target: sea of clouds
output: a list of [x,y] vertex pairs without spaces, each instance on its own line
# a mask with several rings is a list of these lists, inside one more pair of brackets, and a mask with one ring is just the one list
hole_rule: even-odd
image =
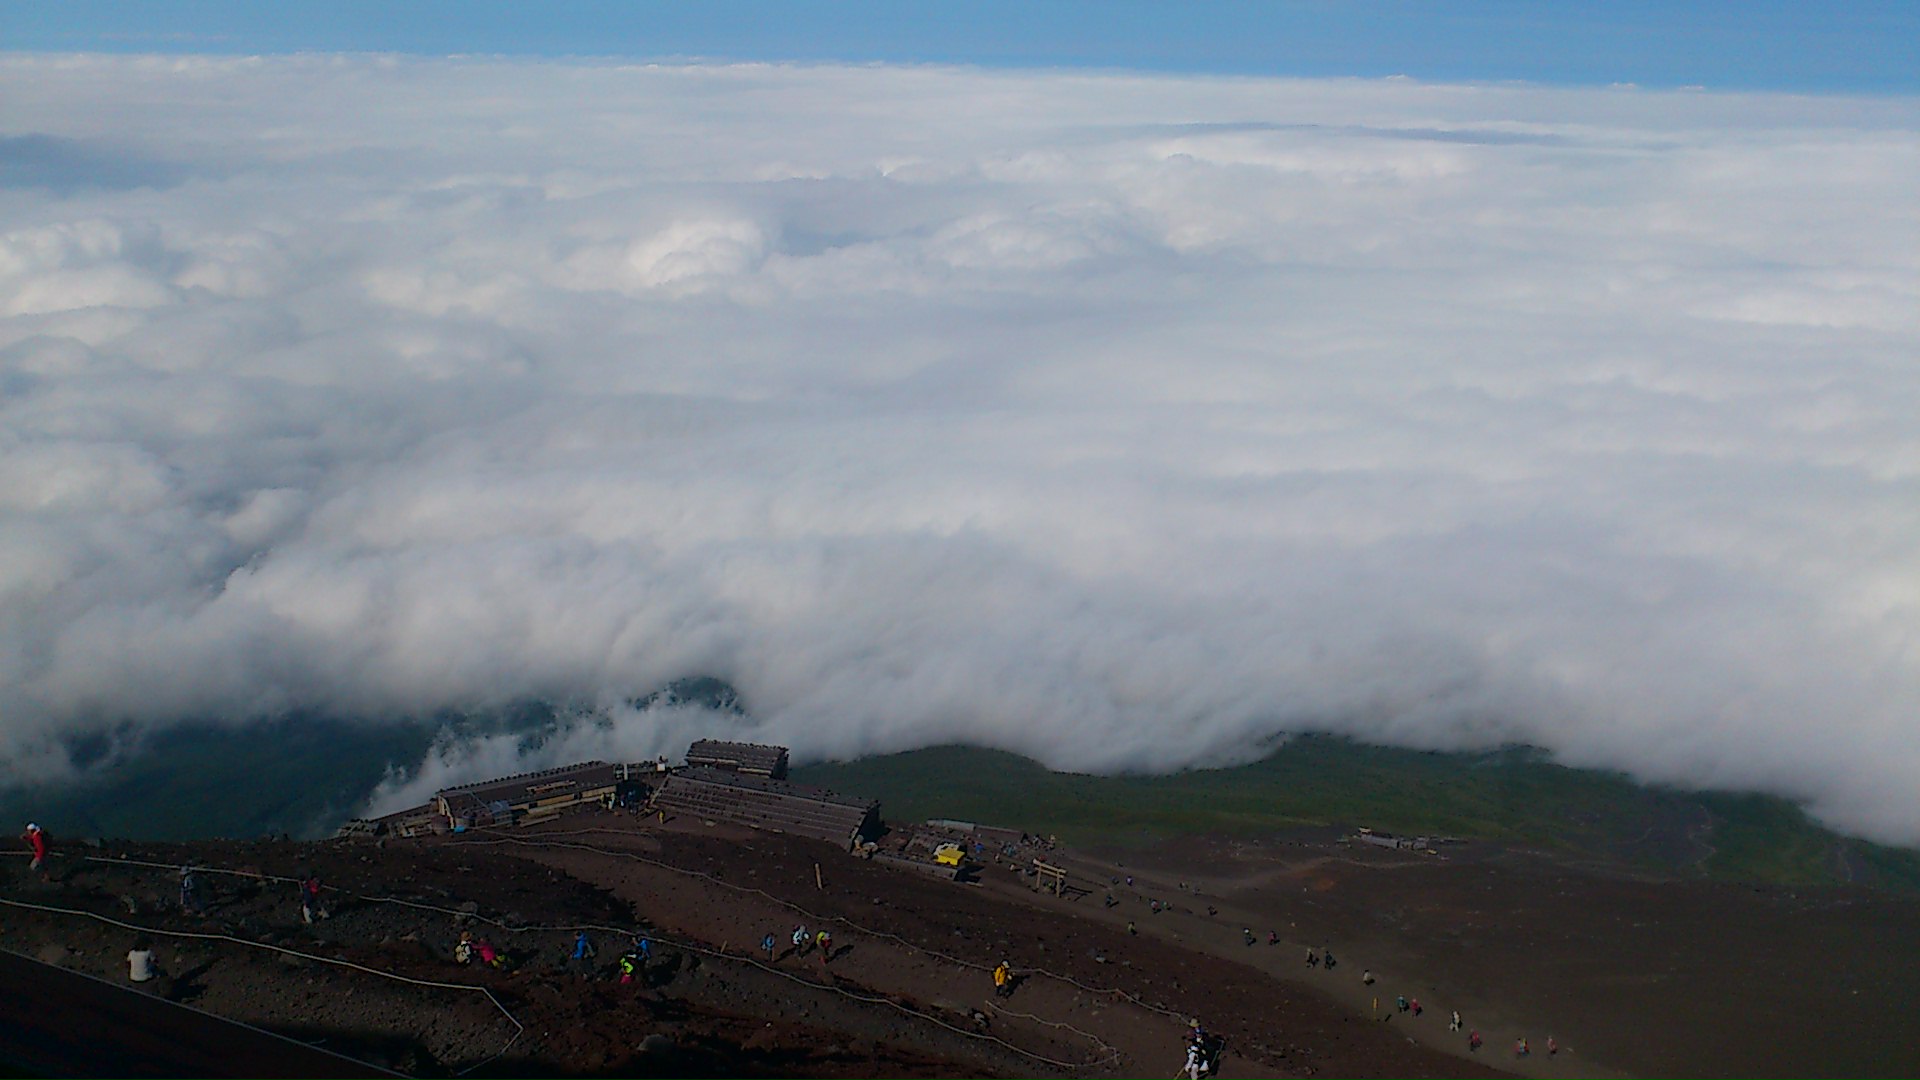
[[738,686],[757,737],[820,760],[966,740],[1080,770],[1164,770],[1259,757],[1280,733],[1315,730],[1419,748],[1545,747],[1559,760],[1657,781],[1787,794],[1845,830],[1920,843],[1920,102],[1878,99],[881,67],[721,66],[334,57],[166,59],[10,55],[0,71],[0,783],[60,774],[72,736],[313,710],[375,719],[544,698],[589,717],[536,752],[506,737],[441,748],[412,787],[584,754],[650,753],[730,722],[718,714],[628,704],[678,676],[713,675]]

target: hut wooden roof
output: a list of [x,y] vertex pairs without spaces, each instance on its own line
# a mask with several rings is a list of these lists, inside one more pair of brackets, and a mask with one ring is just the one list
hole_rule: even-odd
[[436,797],[454,799],[472,799],[484,804],[499,801],[516,803],[562,793],[569,789],[610,786],[616,783],[614,765],[600,761],[591,761],[562,767],[515,775],[441,790]]
[[840,842],[877,823],[878,801],[835,791],[716,768],[692,767],[671,774],[654,797],[654,804],[667,810]]

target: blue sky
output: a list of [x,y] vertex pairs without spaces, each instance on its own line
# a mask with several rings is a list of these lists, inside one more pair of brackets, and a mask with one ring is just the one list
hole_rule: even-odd
[[1377,77],[1402,73],[1426,80],[1508,80],[1581,85],[1616,83],[1821,92],[1912,93],[1920,90],[1920,3],[1856,2],[1834,5],[1774,0],[1698,3],[1516,3],[1499,0],[1254,3],[1173,4],[1118,0],[1102,4],[1011,0],[938,3],[713,1],[698,3],[616,3],[593,0],[552,4],[290,0],[271,4],[215,0],[162,4],[77,0],[54,4],[0,0],[0,48],[39,51],[264,53],[346,51],[820,61],[955,63],[1000,67],[1084,67],[1237,74]]

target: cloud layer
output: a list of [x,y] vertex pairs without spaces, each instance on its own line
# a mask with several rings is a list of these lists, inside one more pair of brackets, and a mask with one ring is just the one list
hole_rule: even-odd
[[1434,749],[1526,742],[1647,780],[1785,793],[1847,830],[1920,843],[1920,106],[1910,101],[884,68],[691,67],[323,57],[223,60],[0,56],[0,532],[0,777],[62,769],[63,735],[307,707],[376,717],[534,698],[603,705],[628,734],[575,733],[582,746],[651,747],[662,717],[617,703],[690,673],[732,681],[768,738],[816,759],[972,740],[1081,770],[1165,769],[1255,757],[1280,732],[1315,729]]

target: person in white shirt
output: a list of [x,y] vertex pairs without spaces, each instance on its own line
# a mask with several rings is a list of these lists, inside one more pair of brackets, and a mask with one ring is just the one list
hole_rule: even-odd
[[127,954],[130,981],[141,983],[154,979],[155,972],[152,943],[144,938],[136,940],[131,951]]

